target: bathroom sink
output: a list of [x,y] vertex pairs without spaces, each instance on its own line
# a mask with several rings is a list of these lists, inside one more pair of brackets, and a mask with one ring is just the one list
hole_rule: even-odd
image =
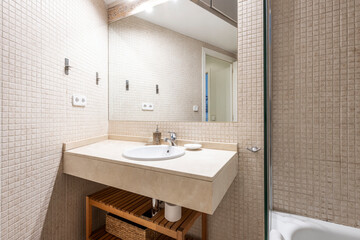
[[156,145],[158,146],[147,146],[134,148],[126,151],[123,154],[124,157],[132,160],[147,161],[152,161],[167,160],[177,158],[182,156],[185,154],[185,150],[183,148],[174,146],[160,145]]

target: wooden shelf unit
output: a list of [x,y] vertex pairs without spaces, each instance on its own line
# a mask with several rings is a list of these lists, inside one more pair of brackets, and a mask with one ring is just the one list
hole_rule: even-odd
[[182,218],[176,222],[170,222],[165,219],[164,214],[164,209],[160,210],[154,217],[148,218],[143,216],[143,214],[150,210],[152,206],[152,199],[147,197],[111,187],[109,187],[86,197],[86,240],[106,239],[110,239],[114,240],[119,239],[111,235],[103,237],[106,233],[105,230],[99,230],[92,233],[92,207],[98,208],[153,230],[165,235],[161,240],[169,240],[165,236],[178,240],[185,240],[185,236],[197,219],[202,215],[202,240],[206,240],[206,233],[207,229],[206,218],[206,214],[185,208],[182,208]]

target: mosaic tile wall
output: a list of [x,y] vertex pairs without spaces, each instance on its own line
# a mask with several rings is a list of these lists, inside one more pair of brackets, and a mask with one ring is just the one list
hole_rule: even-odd
[[356,227],[360,227],[360,65],[360,1],[356,0],[272,0],[273,27],[272,31],[273,41],[272,53],[273,79],[272,91],[273,107],[273,173],[274,209]]
[[[202,120],[202,48],[211,49],[231,57],[237,58],[235,54],[218,48],[206,43],[144,20],[135,16],[131,16],[112,23],[109,26],[109,120],[141,121],[145,118],[149,121],[170,121],[197,122]],[[151,103],[155,106],[153,111],[141,111],[142,103]],[[129,89],[126,90],[125,81],[129,81]],[[196,112],[192,111],[195,105],[200,109]],[[156,93],[156,84],[159,88],[159,94]]]
[[[201,121],[202,115],[201,99],[202,89],[202,47],[206,46],[202,42],[133,16],[131,16],[110,24],[109,29],[109,118],[113,120],[130,120],[137,121],[145,119],[152,121]],[[154,111],[142,111],[141,107],[143,102],[154,104]],[[199,112],[193,112],[193,105],[199,106]],[[129,80],[129,91],[125,87],[125,80]],[[156,84],[159,88],[159,94],[156,93]],[[187,55],[183,52],[192,53]]]
[[239,176],[240,180],[237,187],[240,192],[240,201],[235,204],[240,206],[235,219],[241,218],[239,234],[236,239],[248,240],[259,239],[264,239],[264,151],[262,150],[257,153],[252,153],[245,149],[250,146],[257,146],[264,149],[264,81],[263,26],[263,0],[244,0],[239,2],[239,18],[238,22],[239,26],[239,51],[238,56],[239,60],[238,83],[238,117],[239,123],[238,130],[239,156]]
[[[106,134],[108,130],[107,89],[107,10],[102,0],[67,0],[63,1],[37,0],[20,1],[14,0],[4,0],[0,2],[1,82],[1,107],[2,111],[1,128],[1,239],[7,240],[30,239],[84,239],[84,195],[101,187],[97,184],[61,175],[61,154],[63,142]],[[71,104],[72,93],[85,94],[89,100],[86,108],[74,108]],[[70,63],[73,67],[69,76],[64,75],[64,61],[66,57],[70,59]],[[102,79],[99,86],[95,84],[95,71],[99,72]]]
[[[1,12],[1,88],[2,124],[1,161],[1,239],[13,240],[18,239],[72,239],[76,240],[84,238],[84,196],[104,186],[61,174],[61,146],[63,142],[105,134],[108,132],[107,107],[107,19],[106,8],[101,0],[75,0],[69,1],[31,0],[24,2],[12,0],[4,0],[0,2]],[[262,100],[263,82],[263,46],[262,0],[239,0],[239,123],[222,124],[163,122],[159,124],[162,131],[173,130],[179,132],[179,138],[209,141],[239,142],[239,174],[216,212],[209,220],[209,231],[210,239],[262,240],[264,236],[263,231],[263,151],[253,155],[244,149],[250,145],[256,145],[263,148],[263,104]],[[145,136],[149,136],[155,127],[155,123],[133,122],[118,122],[110,121],[109,133]],[[72,108],[71,103],[71,96],[74,92],[87,95],[89,105],[85,108]],[[63,75],[64,57],[68,57],[73,68],[68,76]],[[102,79],[99,86],[95,85],[95,69],[99,72]],[[199,235],[199,225],[192,233]],[[99,213],[97,224],[103,220]]]
[[[263,2],[259,0],[239,0],[239,40],[238,92],[239,99],[238,106],[238,123],[218,123],[214,124],[206,123],[176,122],[131,122],[109,121],[109,134],[130,135],[151,137],[157,123],[163,134],[169,131],[177,132],[179,138],[203,141],[228,142],[239,142],[239,173],[214,215],[209,217],[209,240],[264,240],[264,190],[263,186],[264,158],[264,151],[255,154],[247,151],[246,147],[255,145],[264,148],[263,134],[264,129],[263,114]],[[198,222],[191,233],[195,236],[200,236],[200,226]]]

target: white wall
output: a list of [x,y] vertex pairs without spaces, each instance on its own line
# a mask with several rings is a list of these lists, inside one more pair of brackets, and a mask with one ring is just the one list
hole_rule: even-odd
[[214,116],[216,122],[227,122],[232,121],[232,90],[232,84],[231,63],[206,55],[206,71],[209,75],[209,88],[210,92],[209,99],[209,121],[213,121],[211,116]]

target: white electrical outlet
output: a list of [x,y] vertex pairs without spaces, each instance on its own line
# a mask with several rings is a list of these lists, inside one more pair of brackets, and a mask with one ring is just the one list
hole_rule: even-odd
[[72,102],[73,106],[81,107],[85,107],[87,103],[87,99],[86,96],[81,95],[77,95],[75,93],[72,97]]
[[154,109],[154,104],[150,103],[142,103],[142,110],[145,111],[153,111]]

